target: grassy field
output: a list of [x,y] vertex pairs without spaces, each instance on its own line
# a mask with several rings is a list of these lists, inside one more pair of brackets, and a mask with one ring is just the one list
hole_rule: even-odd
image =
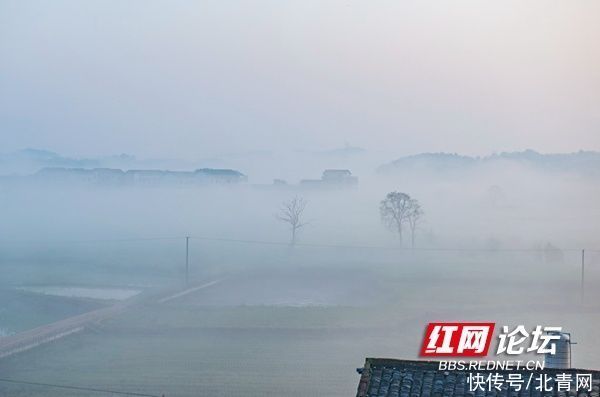
[[10,289],[6,289],[0,288],[0,329],[0,335],[15,333],[79,314],[102,307],[106,304],[100,301],[88,299],[77,299],[44,295]]
[[[171,396],[196,396],[200,395],[223,396],[336,396],[351,395],[358,379],[355,368],[361,366],[367,352],[373,355],[401,355],[402,335],[396,330],[386,333],[379,326],[387,320],[367,309],[345,308],[282,308],[264,307],[178,308],[170,306],[150,307],[108,322],[92,330],[8,359],[0,361],[1,376],[17,379],[34,379],[39,382],[75,384]],[[64,390],[0,384],[4,396],[67,396]]]
[[[400,307],[383,309],[338,307],[334,308],[244,307],[207,307],[169,304],[149,306],[97,326],[85,332],[16,356],[0,361],[0,371],[3,377],[51,383],[70,384],[171,396],[349,396],[354,394],[358,378],[354,369],[362,365],[365,357],[374,356],[414,358],[419,345],[422,326],[427,320],[423,314],[412,317]],[[33,386],[20,386],[0,383],[0,394],[8,396],[93,396],[99,393],[68,392],[64,390]],[[595,337],[593,331],[578,319],[584,318],[596,323],[600,320],[596,310],[586,313],[572,313],[561,317],[561,323],[576,329],[579,342],[590,347]],[[483,317],[480,311],[461,308],[445,315],[459,315],[461,319],[500,317],[525,320],[525,315],[500,309],[495,315]],[[596,361],[598,350],[594,348],[575,352],[576,362],[590,364]],[[542,321],[556,321],[556,315],[546,313],[537,316]],[[436,317],[442,313],[430,313]]]

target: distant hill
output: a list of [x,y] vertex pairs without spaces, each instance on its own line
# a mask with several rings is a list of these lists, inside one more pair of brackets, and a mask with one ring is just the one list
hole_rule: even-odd
[[181,169],[187,169],[196,168],[200,165],[207,165],[193,163],[180,160],[160,159],[147,159],[141,160],[132,155],[126,154],[113,155],[90,158],[77,158],[64,156],[55,152],[41,149],[29,148],[8,153],[0,153],[0,175],[13,174],[29,174],[34,173],[44,168],[53,168],[57,167],[68,168],[101,168],[144,169],[162,168]]
[[527,150],[518,152],[505,152],[483,157],[475,157],[460,155],[453,153],[424,153],[400,158],[390,163],[380,166],[376,171],[381,174],[389,174],[399,173],[409,169],[418,169],[423,171],[438,172],[458,171],[472,169],[486,165],[505,162],[518,163],[540,170],[556,172],[568,172],[591,176],[600,176],[600,152],[590,151],[582,151],[570,153],[543,154],[532,150]]
[[9,153],[0,154],[0,169],[4,172],[34,172],[40,169],[50,167],[81,168],[93,168],[110,165],[117,163],[122,164],[135,163],[135,157],[130,155],[125,154],[95,158],[74,158],[64,156],[52,151],[28,148]]
[[28,148],[10,153],[0,154],[0,170],[4,173],[29,173],[45,167],[96,167],[100,166],[100,162],[95,159],[77,159],[61,156],[60,154],[46,150]]

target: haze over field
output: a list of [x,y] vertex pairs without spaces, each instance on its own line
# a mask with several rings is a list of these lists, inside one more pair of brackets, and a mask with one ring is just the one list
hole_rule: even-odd
[[[47,152],[24,151],[1,157],[0,166],[18,171],[1,180],[5,227],[0,233],[6,239],[74,238],[82,235],[90,238],[176,236],[195,234],[204,236],[242,238],[251,236],[269,240],[287,240],[287,232],[275,216],[282,202],[296,195],[305,197],[310,204],[305,215],[311,219],[311,224],[303,233],[303,241],[324,243],[395,244],[395,237],[380,223],[378,207],[386,193],[393,190],[404,191],[421,201],[425,211],[424,223],[419,227],[419,245],[427,247],[454,246],[535,247],[549,243],[562,248],[599,246],[597,193],[600,169],[600,153],[583,152],[566,155],[541,155],[531,151],[477,158],[445,154],[430,154],[406,157],[369,168],[364,160],[372,154],[342,148],[341,153],[301,153],[287,185],[273,185],[267,177],[257,178],[242,169],[249,181],[234,185],[198,186],[154,185],[138,187],[93,183],[61,182],[50,175],[28,172],[55,166],[78,167],[103,167],[120,158],[123,162],[117,165],[135,169],[156,166],[130,156],[93,159],[71,159]],[[329,166],[347,167],[357,171],[358,185],[352,188],[314,188],[297,182],[302,179],[319,178],[322,170]],[[272,177],[282,177],[276,158],[258,155],[239,163],[255,169],[260,162],[262,172],[272,172]],[[290,170],[293,162],[281,159]],[[252,183],[256,178],[270,183]]]

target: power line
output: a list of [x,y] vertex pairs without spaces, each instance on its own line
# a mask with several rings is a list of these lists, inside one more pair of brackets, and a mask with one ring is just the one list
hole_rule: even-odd
[[[407,248],[387,246],[359,245],[330,244],[308,243],[295,243],[294,246],[304,247],[323,248],[369,249],[378,250],[403,251],[455,251],[478,252],[543,252],[547,250],[543,248],[472,248],[450,247],[423,247]],[[283,242],[260,240],[237,239],[196,236],[190,236],[191,239],[210,241],[230,242],[239,243],[284,246],[290,246],[289,243]],[[582,251],[578,248],[556,248],[556,250],[565,251]],[[585,249],[588,251],[600,252],[600,250],[595,250]]]
[[164,395],[160,396],[158,395],[142,393],[134,392],[130,392],[88,387],[69,385],[64,385],[44,383],[19,380],[11,379],[0,378],[0,382],[4,382],[17,384],[30,385],[44,387],[48,387],[73,390],[86,391],[102,393],[108,393],[122,395],[127,396],[150,397],[164,397]]
[[180,237],[159,237],[137,238],[106,239],[66,239],[62,240],[46,239],[17,240],[0,240],[0,243],[51,243],[55,244],[64,243],[108,243],[113,242],[117,243],[122,242],[154,241],[169,240],[180,240],[186,237],[182,236]]
[[[406,248],[390,246],[335,244],[305,243],[296,243],[293,245],[298,247],[327,248],[362,249],[398,251],[409,251],[472,252],[542,252],[555,249],[535,248],[490,248],[462,247],[424,247]],[[169,237],[149,237],[110,239],[76,239],[54,240],[50,239],[16,240],[0,240],[0,243],[14,243],[18,244],[35,243],[47,243],[51,244],[70,243],[79,244],[96,243],[120,243],[133,242],[156,241],[173,241],[185,239],[188,236],[171,236]],[[227,238],[200,236],[189,236],[190,239],[209,241],[214,241],[238,243],[283,246],[291,246],[288,242],[261,240]],[[557,248],[555,250],[579,252],[582,248]],[[589,252],[600,252],[600,249],[585,249]]]

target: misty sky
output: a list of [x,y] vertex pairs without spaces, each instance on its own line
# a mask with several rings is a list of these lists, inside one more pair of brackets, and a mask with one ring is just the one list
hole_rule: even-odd
[[403,154],[430,151],[448,151],[475,154],[531,148],[548,153],[600,148],[600,1],[450,1],[446,2],[402,1],[134,1],[12,1],[0,0],[0,153],[30,147],[55,150],[68,155],[94,155],[126,152],[145,157],[180,157],[188,159],[257,150],[313,150],[351,145]]

